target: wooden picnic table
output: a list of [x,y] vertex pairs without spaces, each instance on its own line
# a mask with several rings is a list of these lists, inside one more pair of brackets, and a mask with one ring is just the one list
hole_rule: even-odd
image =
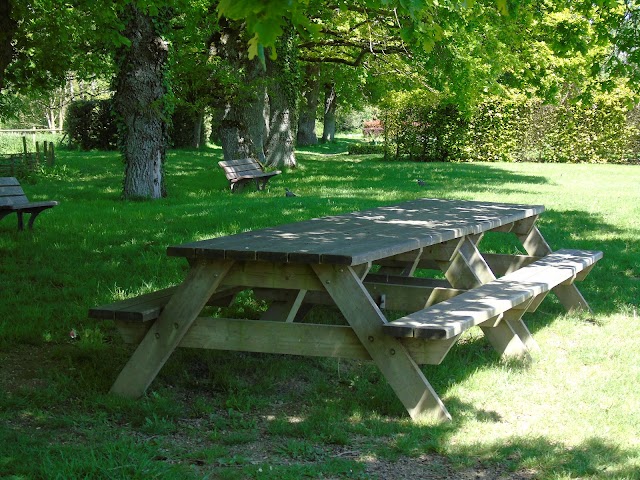
[[[368,359],[375,363],[413,419],[428,415],[443,421],[451,416],[418,365],[440,363],[465,329],[478,325],[500,355],[524,357],[536,346],[521,318],[524,312],[533,311],[551,289],[567,309],[590,309],[573,282],[583,278],[603,253],[572,250],[552,251],[536,226],[537,217],[544,211],[544,206],[436,199],[422,199],[341,215],[320,218],[169,247],[167,255],[186,258],[191,266],[183,283],[172,289],[92,309],[91,317],[115,319],[125,340],[140,344],[112,386],[112,392],[131,397],[141,396],[178,345],[182,347]],[[261,320],[199,317],[207,303],[229,297],[244,289],[252,289],[257,297],[271,302]],[[491,231],[514,234],[521,242],[527,255],[482,254],[477,246],[485,232]],[[315,304],[336,305],[347,322],[339,325],[320,325],[303,322],[304,314]],[[416,269],[440,269],[446,279],[415,278]],[[387,309],[406,311],[409,315],[390,323],[384,313]]]

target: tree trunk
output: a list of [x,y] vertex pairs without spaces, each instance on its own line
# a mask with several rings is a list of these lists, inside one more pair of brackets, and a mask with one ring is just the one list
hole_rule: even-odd
[[267,145],[267,156],[266,165],[276,167],[286,167],[295,168],[297,163],[294,151],[296,135],[297,119],[297,92],[299,88],[297,66],[297,53],[295,45],[295,31],[290,26],[280,39],[277,50],[278,54],[276,59],[267,58],[267,74],[269,78],[268,86],[269,108],[269,129]]
[[323,132],[321,142],[326,143],[327,141],[332,142],[334,141],[336,126],[336,116],[335,114],[337,102],[335,87],[335,84],[331,83],[326,83],[325,86],[324,122],[323,127]]
[[310,63],[306,65],[304,84],[302,91],[302,98],[299,112],[299,116],[297,136],[297,146],[315,145],[319,142],[315,131],[317,106],[318,108],[320,90],[319,69],[319,65]]
[[167,143],[167,79],[165,75],[168,51],[167,44],[160,35],[159,30],[162,26],[162,16],[152,17],[141,12],[134,3],[127,5],[124,15],[126,24],[124,34],[132,44],[117,51],[116,56],[116,70],[114,104],[122,120],[120,131],[120,141],[125,163],[125,173],[123,194],[125,198],[149,198],[156,199],[166,195],[164,179],[164,165]]
[[219,136],[223,152],[224,161],[252,157],[252,148],[250,138],[246,127],[244,124],[244,116],[240,107],[231,101],[226,106],[219,127]]
[[12,0],[0,0],[0,93],[4,87],[5,81],[5,70],[13,60],[14,50],[12,43],[13,39],[18,27],[17,21],[12,16],[13,5],[12,4]]
[[191,146],[194,148],[199,149],[204,143],[204,119],[205,111],[199,111],[196,115],[193,126],[192,134],[191,139],[192,137]]
[[220,31],[211,38],[211,46],[213,53],[225,60],[238,74],[237,88],[233,93],[222,100],[222,107],[215,108],[219,113],[214,120],[217,136],[222,146],[225,160],[252,157],[263,163],[266,159],[264,151],[268,125],[268,118],[266,98],[266,88],[263,70],[257,59],[249,61],[248,57],[246,43],[242,24],[235,22],[229,22],[223,18],[220,21]]

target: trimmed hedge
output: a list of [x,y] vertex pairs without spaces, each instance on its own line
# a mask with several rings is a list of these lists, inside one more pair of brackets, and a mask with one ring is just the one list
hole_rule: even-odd
[[618,88],[612,92],[595,95],[589,102],[568,99],[558,105],[544,104],[541,100],[518,94],[508,96],[487,98],[468,119],[463,117],[455,107],[423,92],[411,92],[397,95],[395,101],[387,103],[384,113],[386,151],[393,152],[394,158],[406,158],[423,161],[498,161],[583,162],[597,163],[616,162],[634,162],[640,160],[640,107],[631,108],[633,97],[629,90]]
[[385,154],[385,147],[383,144],[367,143],[359,143],[357,144],[350,144],[348,147],[348,155],[373,154]]

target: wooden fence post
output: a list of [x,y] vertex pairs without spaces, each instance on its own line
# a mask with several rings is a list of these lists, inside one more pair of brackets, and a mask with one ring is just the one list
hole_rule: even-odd
[[26,158],[27,152],[28,154],[27,145],[27,141],[26,136],[23,135],[22,137],[23,147],[23,151]]
[[35,142],[36,156],[36,165],[40,164],[41,163],[41,159],[40,146],[38,141]]
[[49,149],[50,149],[49,164],[50,166],[54,166],[55,164],[55,158],[54,143],[52,142],[50,142]]

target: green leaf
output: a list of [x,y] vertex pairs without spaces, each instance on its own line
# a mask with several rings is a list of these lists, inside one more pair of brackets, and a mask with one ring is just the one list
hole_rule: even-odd
[[505,16],[509,16],[509,11],[507,3],[507,0],[496,0],[496,4],[500,13]]

